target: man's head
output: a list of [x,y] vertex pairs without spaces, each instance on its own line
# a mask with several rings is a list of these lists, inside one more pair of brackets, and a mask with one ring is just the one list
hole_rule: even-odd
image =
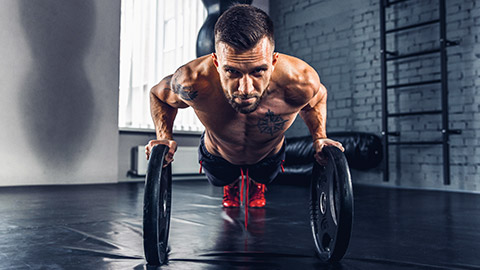
[[259,9],[248,5],[235,5],[220,16],[215,26],[215,48],[216,52],[212,55],[214,63],[219,73],[222,87],[225,95],[234,109],[242,113],[249,113],[255,111],[261,100],[266,94],[274,67],[278,56],[274,51],[273,23],[266,13]]

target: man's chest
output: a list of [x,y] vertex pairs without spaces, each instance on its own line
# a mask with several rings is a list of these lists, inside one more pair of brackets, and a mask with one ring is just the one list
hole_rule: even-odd
[[273,137],[276,135],[284,133],[292,123],[296,117],[298,110],[293,110],[285,106],[280,106],[263,106],[258,109],[254,114],[247,118],[246,122],[248,123],[249,131],[252,134],[256,134],[263,137]]
[[229,103],[219,101],[212,103],[208,106],[196,106],[195,110],[200,120],[204,125],[206,129],[220,137],[231,143],[242,143],[246,141],[264,142],[282,135],[292,124],[301,108],[293,107],[287,104],[280,99],[270,98],[261,102],[259,106],[254,112],[248,114],[244,114],[234,111]]

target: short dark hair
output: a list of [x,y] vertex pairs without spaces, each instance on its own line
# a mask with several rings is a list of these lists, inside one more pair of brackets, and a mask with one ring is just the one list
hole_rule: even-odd
[[215,25],[214,31],[215,37],[215,45],[219,42],[224,42],[238,51],[245,51],[253,48],[259,41],[265,37],[267,37],[274,46],[274,36],[273,23],[269,16],[265,12],[258,8],[249,5],[241,4],[236,4],[228,9],[220,16]]

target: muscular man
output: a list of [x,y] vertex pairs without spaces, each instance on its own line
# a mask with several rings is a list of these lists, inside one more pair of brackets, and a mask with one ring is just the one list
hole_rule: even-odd
[[239,175],[250,177],[248,207],[265,207],[265,184],[271,183],[281,169],[285,154],[285,144],[284,133],[291,125],[298,113],[302,117],[309,129],[313,138],[317,161],[322,158],[318,155],[326,144],[337,146],[343,151],[341,144],[326,137],[326,106],[327,92],[314,69],[302,60],[291,56],[274,52],[273,23],[266,13],[259,9],[248,5],[236,5],[227,10],[218,20],[215,26],[215,53],[198,58],[181,67],[172,75],[166,77],[151,90],[151,112],[156,128],[157,140],[150,141],[146,147],[147,159],[153,146],[157,144],[169,145],[170,150],[165,159],[167,164],[171,162],[177,147],[172,135],[173,122],[178,108],[192,107],[205,128],[199,147],[199,160],[210,183],[216,186],[224,186],[223,207],[239,207]]

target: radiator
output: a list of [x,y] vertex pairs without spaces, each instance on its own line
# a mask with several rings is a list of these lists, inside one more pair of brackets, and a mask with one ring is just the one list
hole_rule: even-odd
[[[175,176],[199,176],[199,165],[197,155],[198,157],[198,147],[190,146],[179,146],[174,156],[174,161],[172,164],[172,175]],[[146,160],[145,151],[145,145],[140,145],[131,148],[131,166],[130,171],[126,174],[129,176],[140,177],[144,177],[146,174],[148,161]]]

